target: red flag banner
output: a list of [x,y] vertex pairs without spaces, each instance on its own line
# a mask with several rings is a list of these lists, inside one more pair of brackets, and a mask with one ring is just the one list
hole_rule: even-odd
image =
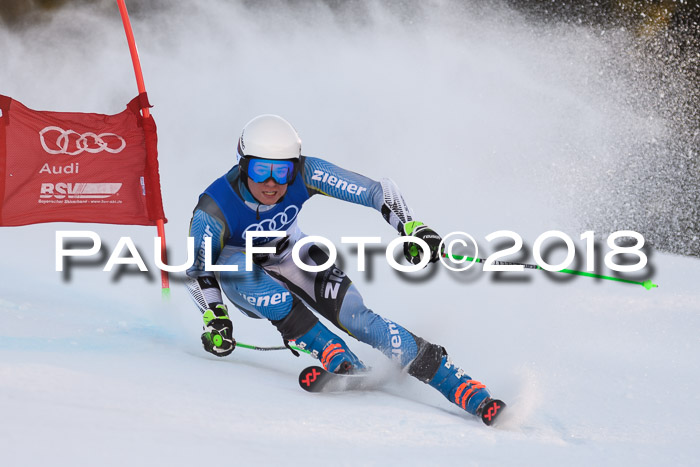
[[165,220],[163,209],[158,169],[156,125],[151,116],[145,118],[140,114],[141,102],[145,102],[145,94],[129,102],[126,110],[116,115],[35,111],[8,97],[0,96],[0,226],[16,226],[48,222],[84,222],[118,224],[155,225],[157,220]]

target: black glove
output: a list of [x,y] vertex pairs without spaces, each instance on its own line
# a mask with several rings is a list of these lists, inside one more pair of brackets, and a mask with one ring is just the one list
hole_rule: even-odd
[[[404,236],[413,236],[423,240],[428,244],[430,251],[430,262],[434,262],[438,261],[439,257],[442,252],[438,251],[442,240],[441,236],[421,222],[412,221],[408,223],[404,224]],[[413,242],[404,242],[404,254],[408,262],[412,264],[419,264],[423,256],[423,249],[417,244]]]
[[204,324],[204,331],[201,336],[202,343],[206,351],[220,357],[226,356],[232,353],[237,343],[233,337],[233,325],[228,316],[227,309],[224,304],[212,304],[210,308],[203,314]]

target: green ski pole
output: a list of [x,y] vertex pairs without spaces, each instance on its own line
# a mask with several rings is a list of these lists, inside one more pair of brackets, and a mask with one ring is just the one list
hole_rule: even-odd
[[[587,277],[596,278],[633,284],[640,285],[649,290],[659,286],[650,280],[642,281],[643,282],[596,274],[587,272],[568,269],[563,269],[555,272],[576,275]],[[529,264],[503,261],[494,261],[493,265],[518,265],[528,269],[544,270],[541,266]],[[485,261],[480,258],[474,258],[469,256],[451,255],[452,259],[469,261],[482,263]],[[442,257],[448,257],[448,254],[443,254]]]
[[[287,347],[283,346],[264,347],[242,343],[237,341],[236,344],[236,348],[242,348],[254,350],[259,351],[266,351],[285,350],[289,350]],[[290,348],[304,353],[310,354],[311,353],[307,350],[290,344]]]

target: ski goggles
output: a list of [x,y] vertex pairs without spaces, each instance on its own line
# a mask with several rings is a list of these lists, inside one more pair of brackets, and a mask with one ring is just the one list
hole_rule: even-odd
[[260,159],[248,157],[241,158],[241,168],[247,175],[249,179],[256,183],[264,183],[271,179],[276,183],[282,185],[292,183],[296,173],[296,163],[291,160],[280,160]]

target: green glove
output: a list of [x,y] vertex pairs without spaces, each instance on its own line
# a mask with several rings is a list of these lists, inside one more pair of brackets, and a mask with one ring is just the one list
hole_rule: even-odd
[[[413,236],[423,240],[428,244],[430,251],[430,262],[437,262],[441,253],[438,251],[442,240],[439,234],[422,223],[422,222],[412,221],[403,225],[403,236]],[[404,245],[404,254],[408,262],[412,264],[419,264],[422,258],[423,250],[420,246],[412,242],[406,242]]]
[[220,357],[226,356],[232,353],[237,343],[233,337],[233,325],[228,316],[227,307],[223,304],[212,304],[210,309],[206,310],[203,315],[204,325],[204,331],[201,336],[202,343],[206,351]]

